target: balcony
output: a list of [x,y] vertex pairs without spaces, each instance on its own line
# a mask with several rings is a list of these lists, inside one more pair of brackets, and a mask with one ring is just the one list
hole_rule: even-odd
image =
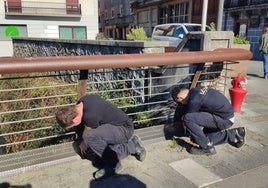
[[74,0],[66,3],[43,2],[24,1],[18,0],[6,0],[4,4],[5,8],[5,15],[10,16],[36,16],[57,17],[81,17],[81,4],[78,4],[78,1]]
[[106,22],[107,25],[111,25],[122,26],[126,26],[133,23],[134,21],[134,16],[132,15],[127,15],[129,16],[124,16],[120,17],[120,16],[110,19],[107,19]]

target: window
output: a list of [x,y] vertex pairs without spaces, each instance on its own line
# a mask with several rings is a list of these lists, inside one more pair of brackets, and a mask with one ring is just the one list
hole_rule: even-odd
[[167,16],[168,18],[166,7],[161,7],[159,11],[159,15],[160,15],[159,19],[159,23],[162,24],[167,23]]
[[111,18],[114,18],[115,17],[114,13],[115,15],[114,10],[114,8],[112,8],[111,11]]
[[247,25],[245,24],[241,24],[239,28],[239,37],[244,38],[242,37],[246,37],[247,27]]
[[168,5],[168,13],[169,17],[168,20],[169,18],[169,23],[174,23],[175,21],[174,17],[175,19],[175,9],[174,5],[170,5],[169,7]]
[[159,15],[160,15],[159,19],[159,23],[161,24],[170,23],[184,23],[189,21],[189,11],[188,13],[189,6],[188,2],[184,2],[186,3],[181,3],[177,4],[169,5],[166,7],[161,7],[159,11]]
[[250,18],[250,27],[254,28],[258,28],[260,24],[260,15],[251,15]]
[[173,36],[178,38],[179,36],[179,35],[183,34],[184,36],[185,32],[184,29],[180,26],[178,27],[177,27],[175,31]]
[[123,5],[120,5],[119,10],[120,17],[124,16],[123,15]]
[[248,20],[246,19],[238,19],[235,21],[234,30],[234,35],[236,36],[238,35],[240,37],[247,37],[248,27]]
[[139,23],[143,24],[144,23],[148,23],[149,21],[149,15],[148,17],[149,12],[146,10],[144,11],[142,11],[138,13],[138,19]]
[[66,8],[67,14],[79,14],[80,10],[79,9],[79,5],[78,0],[66,0]]
[[134,14],[134,10],[130,7],[130,11],[129,9],[130,15]]
[[59,38],[62,39],[73,39],[80,40],[87,39],[86,32],[86,27],[82,26],[60,26],[59,29],[59,36],[60,34]]
[[105,19],[108,19],[108,12],[109,11],[105,10]]
[[0,40],[5,41],[11,40],[12,37],[28,37],[27,26],[25,25],[0,25]]
[[188,19],[189,15],[188,10],[188,5],[189,7],[188,3],[182,3],[180,4],[176,4],[175,7],[175,17],[174,15],[175,22],[180,22],[182,23],[190,21]]
[[167,24],[169,25],[162,25],[156,26],[155,31],[154,29],[153,35],[158,36],[175,36],[173,35],[174,31],[175,25],[171,25]]
[[21,0],[7,0],[7,4],[8,12],[18,12],[20,13],[22,11]]

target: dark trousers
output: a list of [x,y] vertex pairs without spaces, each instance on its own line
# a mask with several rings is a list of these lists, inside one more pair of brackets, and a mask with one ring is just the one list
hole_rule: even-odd
[[235,134],[234,130],[228,128],[232,126],[233,123],[229,120],[222,119],[221,117],[205,112],[195,112],[191,113],[188,113],[183,116],[182,119],[187,130],[196,143],[203,148],[206,148],[208,143],[211,142],[215,145],[222,144],[222,143],[231,142],[235,140]]
[[85,131],[83,134],[83,139],[85,142],[95,154],[99,156],[105,164],[106,165],[113,167],[115,167],[118,162],[129,155],[135,153],[135,146],[133,142],[129,139],[133,136],[134,128],[130,126],[117,126],[109,124],[103,124],[97,128],[89,131]]

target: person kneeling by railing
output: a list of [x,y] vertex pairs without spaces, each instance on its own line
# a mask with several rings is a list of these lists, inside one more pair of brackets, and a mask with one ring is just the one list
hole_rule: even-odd
[[191,140],[195,143],[200,147],[192,146],[189,151],[191,154],[200,155],[204,154],[207,155],[212,155],[216,154],[215,145],[224,143],[228,143],[233,146],[239,148],[244,144],[245,138],[245,128],[241,127],[232,129],[228,129],[234,124],[234,111],[230,103],[225,96],[218,91],[214,89],[206,87],[199,87],[191,89],[183,88],[179,87],[175,87],[172,91],[172,96],[175,101],[184,105],[186,109],[184,113],[181,117],[182,123],[186,128],[187,133],[189,133]]
[[60,108],[56,113],[56,119],[59,125],[64,128],[69,128],[83,126],[84,128],[82,136],[83,139],[79,142],[73,142],[74,149],[82,158],[86,158],[92,160],[92,164],[99,169],[92,174],[95,179],[101,179],[109,177],[117,173],[122,168],[120,160],[130,155],[134,155],[138,160],[143,161],[146,156],[146,149],[142,146],[141,141],[136,135],[133,135],[134,131],[134,127],[133,123],[127,115],[123,111],[112,104],[96,95],[86,95],[80,99],[76,105]]

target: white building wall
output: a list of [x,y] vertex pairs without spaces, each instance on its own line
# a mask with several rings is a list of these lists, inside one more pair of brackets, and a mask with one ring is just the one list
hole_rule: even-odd
[[1,48],[0,53],[0,57],[4,57],[13,56],[13,48],[12,41],[0,41],[0,50]]
[[95,40],[95,38],[98,33],[98,0],[80,0],[81,4],[83,3],[82,10],[82,15],[81,22],[86,24],[87,26],[87,36],[89,40]]
[[[86,26],[87,30],[87,40],[94,40],[98,32],[98,0],[80,0],[79,2],[81,5],[81,18],[71,17],[56,17],[58,16],[51,17],[39,16],[41,17],[33,16],[12,16],[12,19],[6,19],[5,15],[4,2],[3,0],[0,0],[0,25],[27,25],[28,37],[39,38],[59,38],[59,26]],[[0,45],[1,49],[6,49],[5,51],[1,50],[0,56],[10,56],[14,53],[11,47],[10,49],[10,42],[6,41],[0,41]],[[51,2],[52,7],[54,2],[61,3],[59,2],[65,3],[65,0],[32,0],[30,1],[43,2]]]

